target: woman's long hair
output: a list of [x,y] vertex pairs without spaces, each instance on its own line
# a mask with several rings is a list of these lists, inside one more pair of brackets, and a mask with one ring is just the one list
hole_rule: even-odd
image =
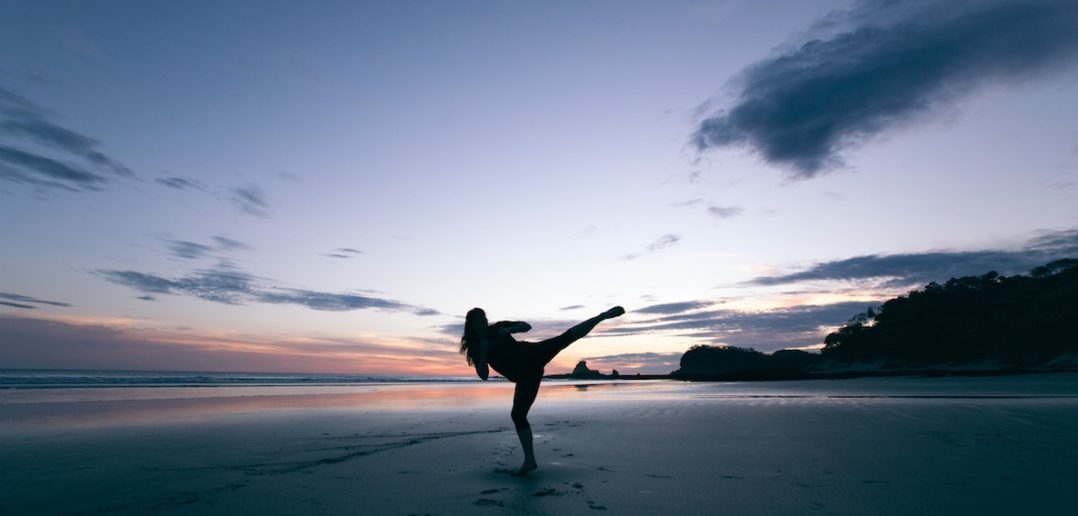
[[485,327],[488,325],[485,311],[480,308],[473,308],[467,313],[459,353],[465,354],[468,365],[473,365],[478,362],[480,350],[479,348],[480,338],[476,331],[476,327]]

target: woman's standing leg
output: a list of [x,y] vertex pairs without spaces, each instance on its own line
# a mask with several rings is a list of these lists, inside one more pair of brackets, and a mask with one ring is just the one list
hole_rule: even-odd
[[530,425],[527,419],[527,415],[536,398],[541,381],[541,375],[534,378],[523,378],[516,383],[511,414],[524,454],[524,462],[515,475],[522,475],[537,468],[537,463],[535,459],[533,445],[533,436]]

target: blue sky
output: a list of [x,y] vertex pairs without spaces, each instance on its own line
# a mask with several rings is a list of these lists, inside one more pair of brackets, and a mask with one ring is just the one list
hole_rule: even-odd
[[4,366],[468,374],[455,348],[464,311],[482,305],[492,317],[532,321],[537,340],[617,303],[628,315],[566,351],[554,367],[570,367],[578,359],[624,371],[667,372],[692,344],[730,344],[766,350],[811,346],[864,307],[933,280],[997,270],[1008,275],[1078,252],[1078,81],[1078,9],[1070,1],[994,1],[935,4],[928,2],[399,2],[4,2],[0,34],[0,217],[0,361]]

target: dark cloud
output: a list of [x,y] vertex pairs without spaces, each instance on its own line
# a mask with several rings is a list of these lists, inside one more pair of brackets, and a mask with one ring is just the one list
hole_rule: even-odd
[[559,310],[564,311],[576,310],[579,309],[584,308],[584,305],[570,305],[572,306],[568,306],[560,308]]
[[2,304],[19,308],[36,308],[27,304],[26,303],[32,304],[56,306],[59,307],[72,307],[69,303],[45,300],[18,294],[4,292],[0,292],[0,298],[9,302],[2,302]]
[[37,307],[30,305],[22,304],[4,301],[0,301],[0,305],[24,309],[34,309]]
[[933,281],[942,282],[954,277],[981,275],[993,270],[1004,275],[1028,272],[1032,268],[1058,259],[1078,257],[1078,229],[1048,233],[1034,238],[1021,248],[1014,250],[947,251],[885,255],[868,255],[817,263],[803,270],[783,275],[759,277],[750,280],[747,284],[764,286],[788,284],[807,281],[831,280],[846,281],[875,280],[883,281],[885,286],[900,287],[926,284]]
[[41,187],[62,189],[70,191],[87,190],[99,190],[108,181],[105,177],[71,165],[52,159],[5,146],[0,145],[0,179],[4,179],[12,182],[29,184]]
[[[765,311],[714,310],[698,312],[677,313],[649,320],[633,322],[613,328],[600,330],[603,335],[627,335],[659,332],[698,339],[705,343],[749,347],[764,351],[821,344],[826,335],[831,329],[846,323],[851,317],[867,309],[873,303],[863,302],[845,302],[826,305],[805,305]],[[700,306],[705,306],[713,303],[701,301],[695,303]]]
[[254,298],[255,287],[253,283],[256,278],[245,273],[228,268],[204,269],[183,277],[172,279],[152,274],[134,271],[102,270],[96,271],[110,282],[130,287],[143,293],[170,294],[184,294],[211,301],[228,304],[241,304]]
[[193,189],[202,191],[206,190],[206,186],[200,182],[196,180],[179,177],[166,177],[164,178],[156,178],[156,182],[171,188],[182,190],[189,189]]
[[658,304],[647,306],[642,308],[634,309],[633,313],[650,314],[671,314],[684,312],[704,308],[712,305],[712,302],[702,301],[688,301],[681,302]]
[[111,181],[110,177],[130,178],[134,176],[133,172],[121,163],[100,150],[101,143],[92,138],[53,123],[45,111],[28,99],[0,87],[0,135],[4,136],[5,145],[0,145],[0,179],[47,188],[57,188],[71,191],[88,190],[98,190]]
[[156,301],[156,297],[149,295],[144,295],[142,296],[138,296],[137,299],[145,301]]
[[710,206],[708,209],[708,213],[718,218],[724,219],[734,217],[741,214],[744,210],[742,207],[734,206]]
[[859,2],[849,11],[834,14],[813,28],[808,42],[744,69],[736,84],[736,102],[699,123],[692,140],[698,149],[744,145],[758,152],[767,162],[787,168],[792,178],[810,178],[840,163],[842,152],[859,142],[906,122],[923,116],[985,84],[1000,81],[1016,81],[1072,66],[1078,56],[1078,3],[1071,0],[993,0],[956,2],[869,0]]
[[186,259],[198,259],[204,257],[214,249],[212,247],[194,242],[186,241],[171,241],[169,245],[170,253],[176,257]]
[[254,276],[226,265],[219,265],[213,268],[202,269],[178,278],[169,278],[153,274],[127,270],[100,270],[96,272],[110,282],[129,287],[146,294],[164,294],[187,295],[214,302],[236,305],[252,303],[283,304],[294,304],[321,311],[346,311],[366,309],[378,309],[390,311],[410,311],[422,315],[431,315],[437,311],[380,298],[360,295],[324,292],[307,289],[266,286],[268,280]]
[[652,243],[646,246],[643,252],[624,255],[622,258],[625,260],[631,260],[639,258],[645,255],[653,253],[670,247],[679,242],[681,237],[675,234],[667,234],[660,237]]
[[232,195],[231,199],[238,208],[247,213],[256,216],[264,218],[268,218],[269,205],[265,195],[261,188],[253,184],[249,184],[244,186],[232,188],[230,191]]

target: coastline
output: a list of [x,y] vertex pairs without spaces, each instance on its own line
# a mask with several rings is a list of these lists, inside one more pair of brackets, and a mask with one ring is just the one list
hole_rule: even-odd
[[885,369],[858,369],[808,372],[799,370],[779,369],[745,370],[711,374],[680,374],[676,372],[663,375],[578,376],[571,373],[547,375],[543,379],[560,380],[610,380],[627,381],[650,380],[667,380],[693,382],[758,382],[816,380],[834,380],[885,377],[935,378],[940,377],[994,377],[1062,373],[1078,373],[1078,368],[1014,368],[992,369],[943,368]]

